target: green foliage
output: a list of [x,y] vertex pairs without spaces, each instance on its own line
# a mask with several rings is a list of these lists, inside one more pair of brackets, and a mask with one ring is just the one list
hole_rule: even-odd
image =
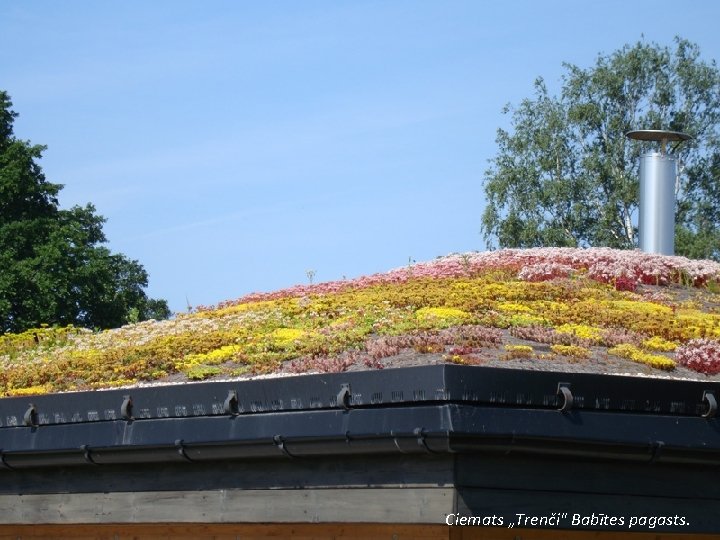
[[642,41],[596,59],[595,65],[587,69],[566,63],[560,96],[551,95],[542,79],[535,81],[535,97],[523,100],[516,108],[508,106],[504,112],[510,114],[511,128],[497,130],[498,152],[485,176],[484,186],[488,204],[482,219],[482,227],[487,243],[506,247],[569,246],[584,247],[590,245],[623,248],[636,247],[638,229],[632,224],[638,209],[638,156],[652,149],[651,144],[627,140],[624,133],[636,129],[667,129],[689,133],[694,139],[678,146],[673,153],[679,158],[681,179],[677,205],[676,252],[694,258],[720,258],[720,72],[714,62],[701,61],[698,46],[677,37],[673,49]]
[[201,366],[195,366],[188,371],[187,375],[190,380],[203,380],[213,376],[221,373],[221,369],[217,367],[213,366],[199,365]]
[[139,263],[120,254],[113,254],[100,244],[106,241],[102,228],[104,218],[96,214],[92,204],[61,211],[56,197],[63,186],[47,181],[38,163],[44,147],[14,138],[12,126],[16,114],[7,93],[0,90],[0,332],[18,332],[45,324],[66,325],[71,324],[92,328],[111,328],[127,323],[130,319],[167,318],[170,314],[166,301],[149,299],[143,290],[147,285],[148,274]]

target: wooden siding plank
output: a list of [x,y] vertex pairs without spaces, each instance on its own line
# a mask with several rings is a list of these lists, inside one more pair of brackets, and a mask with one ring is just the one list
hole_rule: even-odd
[[457,487],[474,487],[508,489],[574,491],[612,495],[668,496],[682,498],[695,498],[701,493],[703,498],[720,500],[720,469],[714,467],[642,462],[607,461],[603,462],[565,458],[548,459],[535,456],[478,454],[458,454],[455,483]]
[[[0,540],[66,539],[129,540],[256,540],[270,538],[291,538],[298,540],[515,540],[519,538],[523,540],[625,540],[629,538],[627,532],[569,531],[557,530],[466,527],[448,527],[440,525],[374,524],[203,524],[189,525],[176,523],[171,524],[81,525],[0,525]],[[631,534],[632,540],[717,540],[717,535],[697,534],[671,534],[652,532]]]
[[438,487],[451,486],[453,481],[454,457],[450,455],[378,455],[374,456],[354,456],[293,459],[152,464],[87,466],[7,470],[0,469],[0,494],[40,493],[128,491],[184,491],[226,489],[266,489],[364,487]]
[[[477,488],[460,488],[458,492],[457,514],[465,516],[483,517],[496,515],[503,518],[503,527],[513,522],[517,528],[528,527],[530,522],[518,523],[518,512],[528,516],[550,516],[554,513],[566,513],[558,528],[572,529],[573,514],[590,517],[596,515],[624,517],[624,524],[604,527],[593,527],[599,529],[623,531],[627,535],[649,531],[648,527],[637,526],[633,531],[628,528],[631,516],[667,516],[683,518],[687,525],[670,527],[658,526],[652,530],[655,534],[672,532],[679,533],[714,533],[720,538],[720,520],[718,516],[718,504],[716,500],[701,498],[700,492],[695,499],[676,498],[664,496],[625,496],[610,497],[606,495],[576,492],[487,489]],[[553,526],[547,530],[556,530]]]
[[0,495],[0,515],[5,523],[23,524],[62,523],[168,523],[286,522],[315,523],[319,522],[424,523],[441,524],[446,514],[452,512],[454,490],[450,488],[384,489],[357,489],[248,490],[86,493],[63,494]]
[[292,538],[296,540],[307,540],[311,539],[326,540],[336,539],[349,540],[449,540],[449,528],[441,525],[371,524],[207,524],[190,525],[176,524],[159,525],[155,524],[128,524],[126,525],[76,525],[0,526],[0,540],[12,540],[36,538],[94,538],[105,540],[152,540],[156,539],[173,540],[252,540],[270,538]]

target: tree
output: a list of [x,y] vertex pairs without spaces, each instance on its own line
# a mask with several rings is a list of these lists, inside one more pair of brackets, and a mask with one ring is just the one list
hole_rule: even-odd
[[91,204],[60,210],[57,197],[63,186],[47,181],[38,163],[44,148],[16,138],[13,133],[14,112],[8,94],[0,90],[0,333],[23,330],[45,324],[71,324],[94,328],[117,327],[134,319],[167,318],[170,314],[166,301],[149,299],[143,289],[147,286],[148,274],[139,263],[120,254],[113,254],[100,244],[107,242],[101,227],[106,220],[95,213],[95,208]]
[[662,129],[687,132],[694,140],[677,145],[674,153],[680,162],[676,217],[676,252],[694,258],[720,258],[720,73],[714,61],[702,61],[697,45],[676,37],[673,49],[640,41],[607,55],[599,55],[593,67],[586,69],[565,63],[560,96],[551,95],[541,77],[536,80],[533,98],[523,100],[518,107],[507,106],[502,112],[510,115],[510,130],[498,129],[496,141],[499,149],[483,179],[487,205],[482,217],[482,230],[489,247],[586,246],[635,247],[637,243],[636,219],[639,199],[638,156],[655,149],[650,144],[627,140],[625,133],[637,129]]

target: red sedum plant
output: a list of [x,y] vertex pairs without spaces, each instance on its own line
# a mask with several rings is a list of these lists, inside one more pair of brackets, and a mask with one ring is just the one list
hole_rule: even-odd
[[720,341],[706,338],[692,339],[677,349],[676,354],[676,360],[679,364],[684,365],[693,370],[710,375],[720,373]]

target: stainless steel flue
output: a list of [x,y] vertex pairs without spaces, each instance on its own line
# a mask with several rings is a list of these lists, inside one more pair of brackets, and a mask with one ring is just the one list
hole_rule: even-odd
[[675,157],[667,154],[667,143],[673,141],[682,141],[689,140],[691,136],[680,132],[657,130],[639,130],[629,132],[625,135],[630,139],[646,141],[656,141],[661,143],[660,152],[652,152],[640,156],[640,169],[639,236],[639,246],[642,251],[667,255],[674,255],[675,216],[675,193],[677,174],[677,162]]

